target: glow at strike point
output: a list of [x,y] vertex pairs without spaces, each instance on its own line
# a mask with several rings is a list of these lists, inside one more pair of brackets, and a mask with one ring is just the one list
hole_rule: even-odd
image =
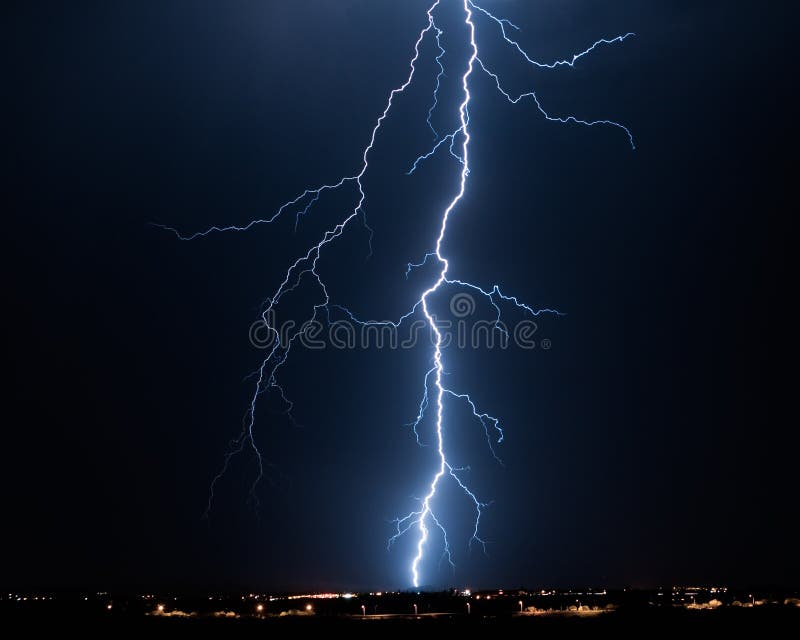
[[[194,240],[218,232],[242,232],[261,224],[271,224],[286,212],[295,212],[295,227],[326,192],[351,188],[355,204],[336,225],[326,231],[319,240],[289,266],[282,281],[267,300],[262,316],[265,326],[274,336],[273,344],[255,374],[256,382],[242,430],[225,455],[222,467],[211,483],[206,515],[212,506],[216,484],[225,473],[232,459],[247,449],[252,451],[258,463],[258,472],[250,490],[252,499],[257,502],[255,490],[263,476],[265,464],[255,434],[256,406],[259,396],[268,391],[276,392],[291,413],[292,404],[278,381],[278,375],[288,359],[293,345],[306,329],[303,325],[281,343],[277,328],[270,323],[271,314],[284,297],[308,281],[321,292],[323,301],[310,308],[309,321],[330,320],[332,312],[344,313],[349,320],[364,325],[391,325],[398,327],[413,316],[423,316],[434,336],[430,367],[423,377],[423,396],[412,428],[419,443],[418,427],[432,404],[435,415],[435,440],[438,462],[426,484],[427,488],[418,508],[395,520],[396,530],[388,545],[405,535],[416,536],[416,552],[408,567],[413,587],[421,585],[420,565],[431,543],[432,531],[440,532],[443,555],[453,564],[446,531],[437,516],[437,491],[443,482],[452,480],[474,507],[475,513],[470,543],[486,544],[479,532],[483,509],[487,506],[465,482],[465,468],[452,465],[447,456],[445,408],[448,402],[464,402],[484,430],[491,453],[496,458],[494,445],[502,442],[504,435],[497,418],[480,410],[468,394],[448,387],[443,380],[445,369],[442,336],[431,307],[433,295],[445,288],[466,290],[487,300],[496,311],[499,324],[503,306],[511,305],[528,314],[559,313],[551,309],[536,309],[503,292],[499,286],[472,283],[451,276],[449,261],[442,251],[449,221],[465,194],[470,173],[470,125],[469,108],[472,98],[470,82],[477,73],[485,73],[510,104],[530,102],[546,120],[563,124],[616,127],[624,134],[631,147],[635,149],[632,134],[624,125],[608,120],[584,120],[571,115],[555,116],[546,111],[533,90],[514,96],[504,89],[499,74],[489,68],[481,58],[477,39],[479,26],[496,33],[530,65],[542,69],[571,68],[582,58],[601,46],[623,42],[631,33],[600,40],[570,58],[548,63],[540,62],[531,57],[509,33],[520,29],[508,20],[498,17],[470,0],[435,0],[425,13],[424,24],[414,44],[408,75],[403,84],[391,91],[363,152],[361,167],[356,173],[305,191],[284,204],[270,217],[253,220],[242,226],[216,226],[190,235],[165,226],[182,240]],[[369,157],[382,124],[392,109],[394,98],[412,85],[423,40],[433,37],[438,51],[435,62],[439,69],[426,122],[436,138],[434,147],[412,163],[409,173],[413,173],[426,160],[445,147],[460,166],[459,188],[443,211],[438,236],[431,240],[430,250],[419,263],[409,262],[406,273],[433,260],[439,265],[438,276],[423,290],[412,308],[395,322],[362,321],[345,306],[331,300],[325,281],[317,268],[322,250],[341,236],[354,221],[360,221],[369,230],[363,206],[366,196],[362,181],[369,167]],[[437,26],[436,13],[451,7],[461,12],[468,37],[468,47],[461,77],[462,98],[458,105],[459,127],[445,136],[439,136],[430,120],[440,106],[438,93],[445,70],[442,60],[446,52],[443,43],[444,31]]]

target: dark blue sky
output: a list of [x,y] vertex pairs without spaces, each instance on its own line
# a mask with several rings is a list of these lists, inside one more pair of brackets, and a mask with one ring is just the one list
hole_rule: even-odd
[[[416,412],[428,351],[299,351],[282,378],[302,428],[292,427],[268,398],[259,405],[258,438],[275,469],[259,488],[260,516],[245,504],[254,461],[242,456],[221,484],[210,522],[201,521],[209,484],[253,390],[243,379],[262,355],[248,344],[248,328],[286,267],[340,213],[345,199],[322,202],[293,235],[292,222],[184,244],[148,225],[155,221],[190,231],[264,216],[304,189],[353,172],[390,89],[401,83],[427,4],[420,2],[354,1],[17,2],[2,8],[5,140],[6,348],[12,383],[5,403],[3,472],[5,579],[12,586],[247,586],[269,588],[406,587],[411,539],[386,552],[391,518],[410,510],[434,461],[403,426]],[[553,112],[624,121],[637,137],[636,152],[618,130],[557,125],[544,121],[530,104],[508,105],[479,74],[473,79],[471,182],[444,245],[456,275],[482,284],[496,282],[535,306],[557,307],[568,315],[538,323],[551,350],[459,351],[446,356],[453,383],[504,421],[503,468],[491,463],[479,427],[459,416],[457,453],[470,462],[476,491],[494,502],[483,520],[488,556],[466,550],[467,530],[451,507],[456,573],[427,564],[427,582],[468,586],[607,584],[649,585],[684,582],[789,583],[800,579],[796,539],[796,423],[789,387],[788,165],[784,160],[790,118],[789,9],[752,2],[485,0],[484,5],[516,22],[525,48],[543,60],[563,57],[600,37],[633,31],[637,37],[585,59],[572,71],[532,72],[502,50],[493,25],[481,23],[481,49],[519,90],[532,85]],[[367,262],[367,232],[354,226],[322,261],[336,299],[366,317],[397,317],[413,303],[430,272],[404,280],[405,265],[430,251],[441,207],[452,194],[459,166],[444,155],[407,178],[408,163],[432,143],[425,121],[435,74],[432,47],[425,46],[417,84],[402,98],[378,139],[365,182],[374,256]],[[455,26],[445,62],[452,82],[464,64]],[[456,25],[457,2],[443,0],[442,20]],[[443,104],[452,112],[454,94],[443,90]]]

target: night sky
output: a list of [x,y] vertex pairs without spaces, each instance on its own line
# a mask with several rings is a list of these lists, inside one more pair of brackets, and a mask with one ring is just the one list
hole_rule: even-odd
[[[353,173],[389,90],[401,83],[428,4],[414,0],[114,1],[6,3],[2,10],[3,142],[6,386],[2,444],[3,584],[35,587],[349,589],[407,587],[412,537],[386,551],[392,518],[411,510],[434,463],[430,447],[419,449],[405,424],[416,414],[429,350],[298,350],[281,378],[300,426],[290,424],[273,395],[260,401],[256,434],[272,467],[258,489],[259,513],[246,500],[256,467],[251,456],[240,456],[220,484],[209,521],[202,520],[208,486],[239,426],[253,386],[243,380],[263,355],[248,342],[248,329],[290,261],[340,216],[348,197],[326,199],[293,230],[294,217],[250,231],[182,243],[150,222],[192,231],[267,215],[303,189]],[[479,425],[452,411],[454,454],[472,466],[470,478],[482,498],[494,501],[482,523],[488,554],[467,550],[466,502],[450,493],[455,574],[430,549],[424,582],[436,585],[487,586],[654,585],[675,583],[798,584],[797,425],[790,354],[789,195],[788,127],[794,114],[788,31],[797,19],[782,3],[669,0],[485,0],[484,5],[521,25],[520,42],[541,59],[564,57],[600,37],[632,31],[638,36],[583,60],[575,70],[532,72],[501,47],[495,26],[481,21],[482,54],[520,91],[533,85],[552,112],[624,121],[637,137],[634,152],[621,131],[544,122],[531,104],[506,104],[483,74],[473,77],[471,180],[444,245],[455,275],[487,286],[495,282],[537,307],[556,307],[568,315],[540,320],[537,336],[551,340],[550,350],[456,350],[446,356],[450,380],[503,420],[502,468],[491,460]],[[433,143],[425,121],[436,71],[428,41],[417,81],[380,132],[365,182],[374,253],[368,261],[368,233],[355,224],[321,261],[335,299],[365,317],[396,318],[408,309],[432,274],[424,269],[405,280],[405,266],[430,251],[441,210],[456,186],[458,166],[445,152],[408,178],[408,164]],[[456,3],[446,0],[441,21],[453,26],[440,123],[451,122],[463,57]]]

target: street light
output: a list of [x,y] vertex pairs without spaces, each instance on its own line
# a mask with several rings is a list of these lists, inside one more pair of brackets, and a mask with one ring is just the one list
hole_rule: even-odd
[[518,603],[520,608],[520,612],[523,612],[523,602],[521,599]]
[[365,606],[363,603],[361,606],[362,613],[362,617],[365,616]]

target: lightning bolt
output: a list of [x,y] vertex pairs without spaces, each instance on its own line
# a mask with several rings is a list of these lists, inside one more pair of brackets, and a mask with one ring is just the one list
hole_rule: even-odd
[[[480,535],[481,516],[490,503],[480,499],[464,479],[470,468],[452,463],[446,452],[445,401],[463,403],[484,430],[490,452],[501,463],[495,449],[505,438],[498,418],[481,410],[469,395],[445,385],[444,337],[433,308],[435,298],[445,287],[466,290],[486,300],[496,312],[495,327],[501,332],[502,306],[511,306],[534,317],[544,313],[561,315],[555,309],[537,309],[502,291],[500,285],[483,286],[450,276],[450,264],[442,249],[451,217],[466,194],[470,168],[470,81],[479,70],[489,77],[500,94],[513,105],[529,99],[547,121],[591,127],[603,125],[621,129],[634,149],[634,138],[626,126],[610,120],[586,120],[571,115],[555,116],[546,111],[533,89],[514,96],[503,87],[499,74],[491,70],[479,55],[476,16],[499,29],[500,37],[534,68],[546,70],[574,67],[579,60],[603,46],[624,42],[632,33],[598,40],[584,50],[560,61],[540,62],[531,57],[509,33],[520,29],[507,19],[500,18],[470,0],[436,0],[427,8],[424,24],[416,38],[407,77],[401,85],[390,91],[384,110],[379,115],[363,153],[361,167],[353,174],[307,190],[285,203],[269,217],[255,219],[242,226],[215,226],[186,235],[173,227],[157,225],[175,234],[181,240],[191,241],[221,232],[245,232],[260,224],[271,224],[288,212],[295,213],[295,227],[328,192],[351,189],[354,204],[344,217],[287,268],[284,278],[265,303],[261,318],[273,341],[259,368],[252,375],[256,381],[240,434],[230,443],[221,468],[211,481],[206,516],[212,508],[216,485],[226,472],[233,458],[250,448],[256,459],[258,472],[250,488],[251,499],[257,503],[256,488],[263,477],[266,464],[256,440],[256,407],[259,397],[269,391],[277,393],[290,417],[293,406],[277,379],[281,369],[288,361],[293,345],[307,330],[307,323],[282,340],[272,316],[282,299],[308,281],[318,290],[320,300],[310,308],[310,321],[332,320],[332,313],[341,313],[352,322],[364,326],[400,326],[411,317],[421,313],[433,336],[431,363],[423,378],[423,394],[415,420],[410,425],[418,444],[423,444],[418,428],[432,405],[434,412],[434,433],[437,461],[418,508],[394,520],[395,531],[389,540],[389,547],[403,535],[416,532],[416,551],[409,568],[413,587],[421,586],[421,565],[434,530],[442,535],[442,557],[454,566],[447,532],[438,515],[437,492],[444,481],[452,481],[472,505],[475,513],[469,545],[478,544],[485,550],[487,542]],[[445,147],[460,166],[459,188],[441,214],[441,223],[433,247],[420,262],[408,262],[406,274],[433,261],[438,265],[437,277],[423,290],[412,308],[396,321],[362,320],[344,305],[333,303],[318,265],[323,248],[337,240],[356,219],[370,232],[370,256],[372,233],[363,207],[366,197],[362,180],[369,169],[369,157],[382,125],[389,115],[396,96],[404,92],[414,81],[423,41],[432,34],[438,51],[434,60],[438,68],[432,102],[425,120],[436,141],[432,149],[416,158],[407,174],[415,173],[421,164]],[[445,73],[443,31],[436,23],[435,13],[451,3],[462,13],[468,44],[458,108],[459,127],[441,138],[431,120],[439,106],[439,90]]]

